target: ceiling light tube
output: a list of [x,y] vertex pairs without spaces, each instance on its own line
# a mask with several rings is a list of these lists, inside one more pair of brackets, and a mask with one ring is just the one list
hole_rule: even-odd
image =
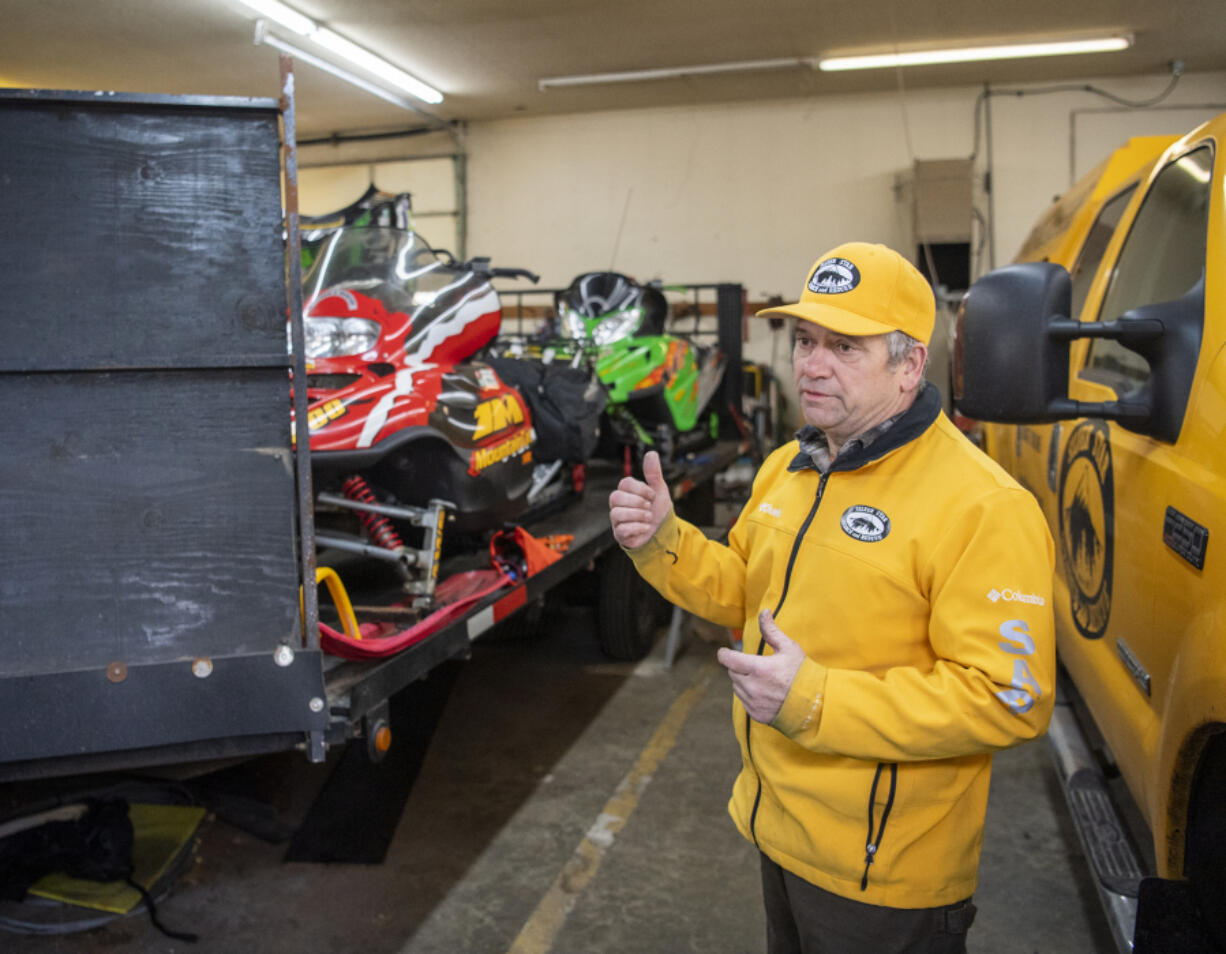
[[678,67],[543,78],[538,80],[538,89],[542,91],[553,87],[560,87],[682,78],[695,75],[792,68],[812,65],[812,61],[806,59],[788,58]]
[[310,18],[294,10],[277,0],[238,0],[243,4],[256,12],[261,16],[302,36],[310,36],[316,32],[318,26]]
[[836,56],[818,59],[817,65],[821,71],[837,71],[982,61],[1124,50],[1132,45],[1132,36],[1126,35],[1090,39],[993,45],[987,46],[906,51],[874,55]]
[[442,93],[386,61],[340,36],[327,28],[319,28],[309,39],[409,94],[429,104],[440,104],[443,99]]
[[257,25],[256,42],[275,48],[383,99],[406,110],[420,112],[417,107],[405,99],[329,62],[261,29],[264,21],[259,21]]
[[[277,0],[238,0],[243,4],[261,15],[295,33],[307,38],[345,60],[424,102],[431,104],[441,103],[444,97],[441,92],[383,59],[301,14]],[[316,66],[320,61],[316,59],[307,61]],[[305,60],[309,53],[301,56]]]

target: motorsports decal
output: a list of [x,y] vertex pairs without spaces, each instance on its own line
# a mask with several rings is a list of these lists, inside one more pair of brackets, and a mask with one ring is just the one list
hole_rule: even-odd
[[[533,440],[533,432],[527,429],[506,440],[490,447],[474,450],[471,457],[469,473],[475,475],[488,467],[514,456],[530,453],[529,449]],[[529,456],[525,458],[525,463],[531,460]]]
[[1105,633],[1111,609],[1114,537],[1114,499],[1112,464],[1108,424],[1103,421],[1084,421],[1072,431],[1065,446],[1060,473],[1059,496],[1060,541],[1074,624],[1082,637],[1098,639]]
[[308,412],[308,421],[309,429],[313,431],[322,428],[327,424],[345,415],[346,407],[340,399],[330,399],[324,403],[310,408]]

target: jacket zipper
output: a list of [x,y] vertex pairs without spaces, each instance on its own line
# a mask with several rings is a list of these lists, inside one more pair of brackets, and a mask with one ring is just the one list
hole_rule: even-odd
[[880,777],[887,763],[878,763],[869,795],[868,810],[868,832],[866,843],[865,869],[861,882],[861,890],[866,891],[870,866],[874,863],[895,797],[898,764],[889,762],[890,776],[890,787],[875,838],[874,832],[875,799]]
[[[813,506],[802,525],[796,537],[785,573],[784,583],[780,598],[773,612],[773,616],[777,618],[787,596],[792,573],[802,540],[813,520],[821,502],[830,471],[821,475]],[[754,765],[758,782],[749,825],[755,846],[759,847],[756,832],[756,820],[762,793],[762,780]],[[746,729],[745,733],[747,761],[753,766],[751,740],[751,729],[752,719],[746,711]],[[762,655],[765,647],[765,640],[761,638],[755,655]]]

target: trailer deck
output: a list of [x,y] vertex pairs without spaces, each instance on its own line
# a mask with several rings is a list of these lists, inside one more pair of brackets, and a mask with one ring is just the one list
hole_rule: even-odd
[[[362,716],[376,708],[389,697],[449,659],[469,656],[472,643],[498,624],[532,604],[615,546],[608,516],[608,498],[621,476],[620,466],[598,460],[589,464],[588,484],[582,497],[564,508],[524,527],[537,538],[558,534],[574,535],[569,547],[557,561],[519,582],[504,586],[477,601],[472,607],[421,641],[391,657],[372,661],[355,661],[325,655],[325,684],[331,719],[327,740],[334,743],[351,734]],[[674,499],[683,499],[709,483],[745,451],[738,441],[722,441],[687,457],[684,465],[669,483]],[[396,610],[395,594],[384,592],[390,610]]]

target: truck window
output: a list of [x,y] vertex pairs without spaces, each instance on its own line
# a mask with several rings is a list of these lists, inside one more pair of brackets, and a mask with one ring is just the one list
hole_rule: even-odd
[[1088,233],[1071,272],[1072,286],[1071,316],[1075,321],[1080,314],[1091,284],[1112,236],[1136,188],[1133,184],[1105,202]]
[[[1205,266],[1209,208],[1213,167],[1213,151],[1205,145],[1168,164],[1156,177],[1137,214],[1115,264],[1098,316],[1101,321],[1114,320],[1133,308],[1180,298],[1200,279]],[[1150,374],[1146,360],[1113,340],[1094,340],[1083,376],[1125,390],[1144,383]]]

